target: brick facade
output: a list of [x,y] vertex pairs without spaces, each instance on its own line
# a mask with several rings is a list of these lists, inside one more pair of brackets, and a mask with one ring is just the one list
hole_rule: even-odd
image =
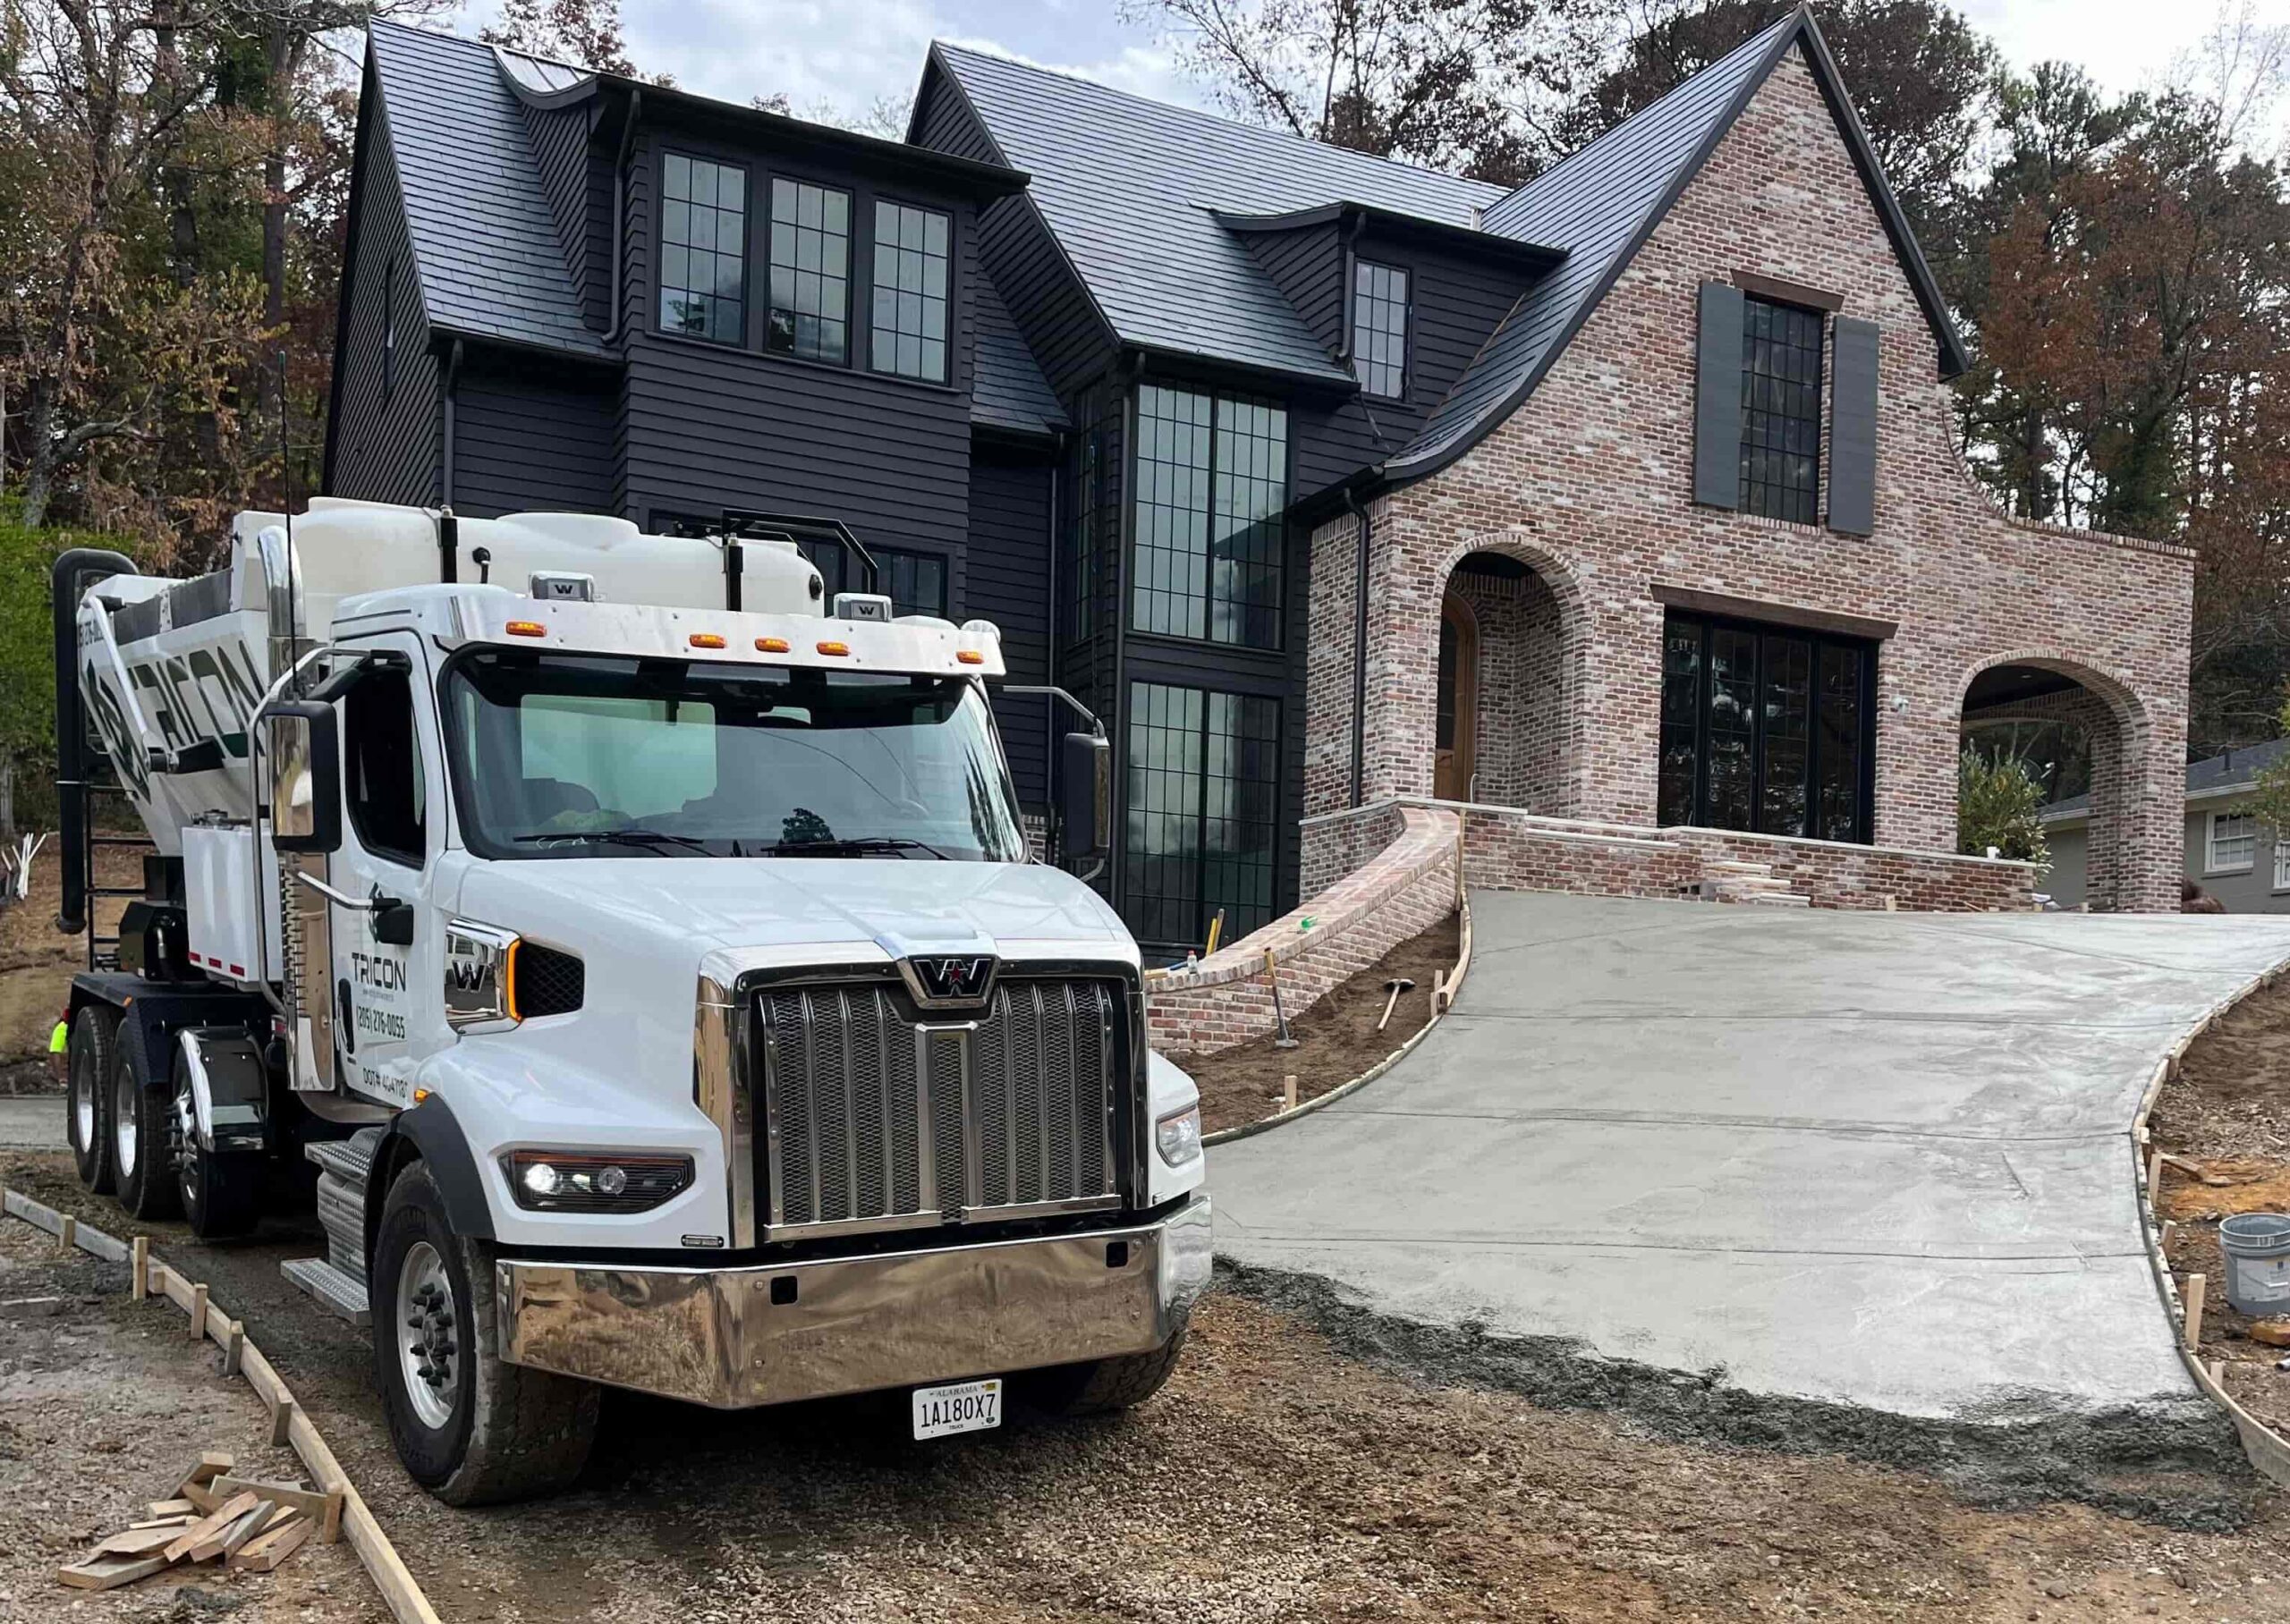
[[[1371,503],[1364,800],[1429,795],[1439,616],[1452,571],[1480,549],[1518,559],[1534,570],[1543,624],[1530,627],[1529,596],[1491,601],[1468,573],[1460,588],[1481,620],[1480,799],[1642,828],[1655,818],[1663,587],[1734,599],[1752,619],[1755,606],[1852,616],[1896,627],[1877,651],[1875,843],[1896,853],[1953,854],[1960,724],[1967,689],[1984,670],[2036,664],[2075,678],[2092,698],[2096,777],[2110,829],[2108,884],[2118,907],[2167,911],[2177,906],[2192,561],[2187,550],[2002,516],[1962,463],[1932,333],[1803,56],[1785,55],[1523,406],[1461,460]],[[1747,271],[1826,291],[1882,331],[1875,534],[1863,538],[1692,503],[1697,286]],[[1351,801],[1355,520],[1333,520],[1313,536],[1306,815]],[[1821,881],[1836,901],[1891,895],[1911,870],[1893,859],[1860,861],[1861,877]],[[1776,859],[1777,871],[1846,875],[1855,862],[1827,855]],[[1982,890],[1944,861],[1918,895]]]

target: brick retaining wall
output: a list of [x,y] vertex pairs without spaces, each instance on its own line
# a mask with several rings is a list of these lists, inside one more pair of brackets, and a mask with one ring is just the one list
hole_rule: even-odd
[[1888,899],[1899,909],[1913,911],[2031,910],[2040,870],[2034,864],[2010,860],[1682,827],[1664,831],[1665,836],[1712,859],[1761,863],[1818,908],[1883,909]]

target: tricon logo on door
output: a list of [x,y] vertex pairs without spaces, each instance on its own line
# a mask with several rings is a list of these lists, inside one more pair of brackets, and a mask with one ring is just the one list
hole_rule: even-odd
[[900,970],[916,1003],[925,1009],[973,1008],[984,1005],[989,998],[998,961],[994,955],[948,955],[910,958],[900,961]]

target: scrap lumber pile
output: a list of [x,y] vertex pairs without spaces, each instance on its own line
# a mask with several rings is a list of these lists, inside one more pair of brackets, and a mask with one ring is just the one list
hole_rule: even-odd
[[56,1570],[63,1585],[86,1590],[110,1590],[178,1567],[218,1561],[230,1569],[269,1573],[314,1535],[328,1544],[339,1538],[344,1495],[297,1484],[244,1479],[232,1475],[234,1459],[229,1453],[208,1451],[182,1478],[172,1497],[150,1502],[147,1518],[101,1541],[81,1560]]

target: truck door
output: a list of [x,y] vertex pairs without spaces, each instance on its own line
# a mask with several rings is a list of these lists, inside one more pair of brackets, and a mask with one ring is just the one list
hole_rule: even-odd
[[379,637],[374,647],[407,656],[411,670],[371,672],[342,699],[340,749],[344,810],[343,843],[333,862],[333,884],[349,896],[387,899],[378,909],[335,908],[332,924],[333,1028],[338,1079],[351,1091],[401,1106],[410,1104],[411,1065],[428,1047],[417,1019],[421,991],[440,986],[439,937],[428,897],[445,814],[436,724],[422,647],[410,632]]

